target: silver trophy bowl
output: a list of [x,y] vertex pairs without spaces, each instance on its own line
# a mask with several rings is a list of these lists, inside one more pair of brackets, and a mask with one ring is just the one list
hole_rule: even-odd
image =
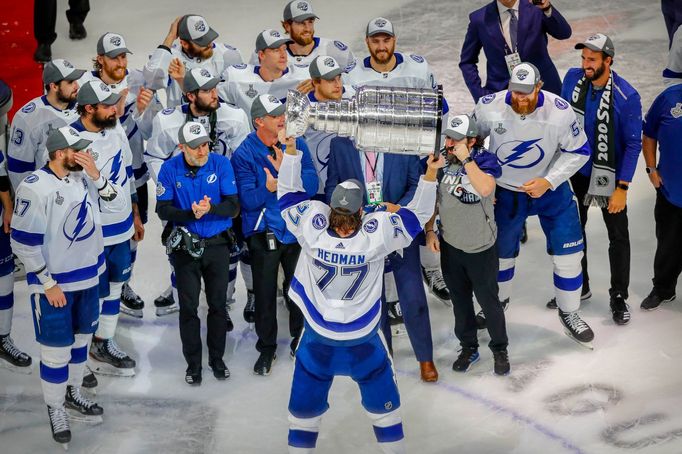
[[309,127],[316,130],[353,138],[357,148],[362,151],[417,155],[432,154],[438,145],[442,115],[442,93],[426,89],[417,89],[394,87],[363,86],[359,88],[353,98],[346,100],[311,103],[307,96],[292,90],[288,92],[286,104],[286,130],[287,136],[301,137]]

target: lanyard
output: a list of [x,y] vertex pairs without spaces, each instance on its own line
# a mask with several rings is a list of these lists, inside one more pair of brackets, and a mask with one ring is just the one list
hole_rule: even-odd
[[371,171],[372,177],[372,181],[376,181],[376,169],[378,164],[379,158],[378,154],[375,151],[375,159],[374,164],[373,166],[366,154],[367,153],[364,153],[365,159]]

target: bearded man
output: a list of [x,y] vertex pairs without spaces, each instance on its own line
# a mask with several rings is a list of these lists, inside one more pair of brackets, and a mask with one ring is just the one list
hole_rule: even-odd
[[584,243],[576,201],[567,180],[586,163],[590,155],[589,142],[568,102],[557,96],[541,89],[543,84],[538,69],[530,63],[522,63],[513,69],[508,90],[485,96],[478,101],[475,112],[481,138],[490,137],[489,151],[496,155],[503,171],[497,182],[495,216],[498,227],[497,245],[500,262],[498,278],[500,300],[506,305],[511,294],[511,284],[523,226],[527,216],[537,215],[547,240],[547,251],[553,260],[555,296],[560,320],[568,336],[590,348],[594,335],[591,329],[578,314],[582,284],[581,259],[583,255]]

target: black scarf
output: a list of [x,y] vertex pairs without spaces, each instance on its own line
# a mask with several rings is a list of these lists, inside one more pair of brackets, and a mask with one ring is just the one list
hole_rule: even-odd
[[[616,181],[616,160],[614,132],[615,131],[613,105],[613,74],[611,73],[604,89],[597,109],[595,134],[591,178],[588,190],[582,203],[586,206],[591,205],[604,208],[608,206],[609,199],[615,189]],[[580,123],[584,126],[586,100],[590,83],[584,76],[577,82],[572,94],[571,105]]]

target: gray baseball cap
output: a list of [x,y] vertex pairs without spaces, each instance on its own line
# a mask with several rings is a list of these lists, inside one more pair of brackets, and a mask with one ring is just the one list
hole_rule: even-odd
[[98,79],[94,79],[86,82],[79,88],[77,96],[77,103],[80,105],[91,105],[95,104],[114,105],[120,100],[120,94],[112,92],[109,87]]
[[447,126],[446,124],[443,132],[446,136],[456,140],[460,140],[466,138],[472,138],[477,136],[478,132],[477,124],[471,116],[464,114],[454,116],[448,119]]
[[348,214],[355,214],[363,205],[363,191],[361,183],[357,180],[353,179],[349,179],[336,185],[331,197],[330,203],[330,207],[335,210],[339,210],[343,212],[348,212]]
[[527,94],[531,93],[535,88],[537,84],[541,79],[539,70],[531,63],[523,62],[513,68],[509,84],[509,90],[512,91]]
[[319,17],[314,14],[312,6],[309,1],[301,0],[295,0],[288,2],[284,9],[283,16],[283,20],[287,21],[291,20],[295,22],[302,22],[309,18],[314,18],[319,19]]
[[201,47],[205,47],[212,43],[219,35],[215,30],[210,27],[204,17],[197,15],[184,15],[178,24],[178,37],[183,40],[192,42]]
[[395,36],[394,28],[392,24],[388,19],[382,17],[378,17],[369,21],[367,25],[366,32],[367,37],[373,36],[377,34],[386,34],[391,36]]
[[122,35],[110,32],[107,32],[98,39],[97,46],[97,54],[106,56],[113,59],[123,53],[132,53],[126,46],[125,40]]
[[600,33],[596,33],[587,38],[588,39],[583,42],[575,44],[575,49],[581,49],[586,48],[590,49],[594,51],[600,51],[612,57],[616,56],[615,55],[615,49],[612,40],[606,35]]
[[189,121],[182,126],[179,131],[178,134],[179,143],[194,149],[205,143],[210,142],[210,138],[203,125],[197,122]]
[[272,29],[266,29],[261,32],[257,37],[255,45],[256,52],[266,49],[274,49],[279,48],[283,44],[291,43],[293,40],[283,35],[279,31]]
[[343,73],[343,69],[338,64],[334,58],[330,56],[322,55],[315,58],[309,67],[310,77],[314,79],[322,78],[320,79],[330,80]]
[[76,69],[69,61],[62,59],[56,59],[49,62],[44,65],[42,77],[44,86],[53,83],[57,83],[63,80],[72,81],[79,79],[85,72],[85,70]]
[[285,105],[273,95],[265,94],[257,97],[252,104],[250,112],[252,120],[263,117],[267,115],[272,116],[277,116],[285,114]]
[[196,90],[209,90],[217,86],[220,81],[220,78],[213,76],[209,70],[204,68],[194,68],[187,72],[184,78],[183,85],[185,92],[192,92]]
[[67,125],[56,129],[49,129],[46,144],[47,152],[53,152],[59,150],[70,148],[77,150],[81,150],[90,145],[93,141],[82,138],[79,134],[77,130],[72,127]]

